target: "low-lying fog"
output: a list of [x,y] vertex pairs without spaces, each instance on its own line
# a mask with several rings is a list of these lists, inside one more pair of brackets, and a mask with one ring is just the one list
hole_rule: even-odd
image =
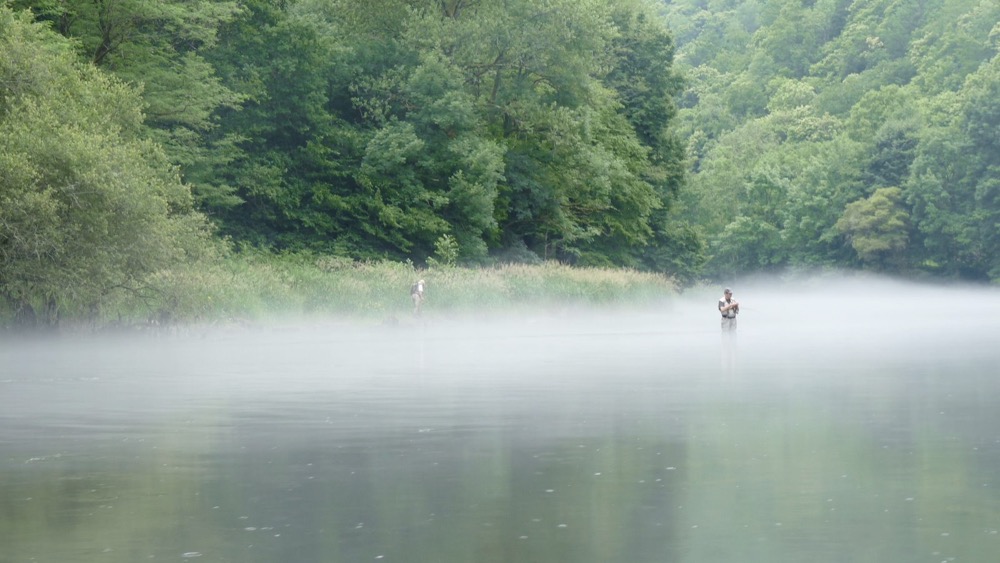
[[[422,318],[404,318],[393,324],[322,322],[283,323],[278,326],[197,327],[153,333],[10,339],[0,345],[0,435],[15,429],[84,424],[91,420],[121,417],[138,419],[226,402],[247,409],[265,409],[283,400],[358,397],[358,402],[419,400],[475,388],[480,394],[466,405],[470,411],[513,395],[521,410],[567,397],[650,381],[671,381],[677,399],[694,388],[688,382],[731,376],[746,394],[786,380],[811,381],[813,386],[833,385],[885,365],[938,366],[960,379],[962,364],[1000,360],[1000,293],[994,288],[920,285],[875,278],[823,279],[791,283],[756,281],[732,285],[741,307],[735,339],[724,338],[716,306],[723,288],[694,290],[642,311],[576,308],[494,316],[448,318],[429,307]],[[397,404],[378,424],[394,424],[412,412],[405,404]]]
[[[716,305],[723,288],[692,290],[640,311],[572,308],[505,315],[451,317],[435,313],[432,300],[423,318],[405,317],[391,324],[310,321],[267,326],[192,327],[149,333],[36,338],[14,337],[0,343],[0,382],[8,387],[0,402],[10,398],[9,392],[29,384],[53,390],[54,382],[90,382],[103,387],[111,382],[176,387],[201,394],[217,392],[268,395],[353,385],[417,382],[423,385],[470,379],[538,384],[538,379],[624,377],[629,369],[658,364],[675,372],[686,369],[714,371],[723,353],[734,349],[740,369],[765,364],[819,369],[829,362],[882,363],[896,358],[967,359],[971,356],[1000,357],[994,344],[1000,336],[1000,291],[982,286],[934,286],[872,278],[836,279],[824,278],[799,282],[753,281],[732,286],[741,307],[735,341],[722,338]],[[75,394],[64,408],[114,399],[102,389],[98,397]],[[24,408],[24,402],[16,401],[1,410]]]
[[935,286],[880,279],[826,277],[800,281],[754,280],[730,284],[741,307],[735,338],[723,336],[716,306],[723,287],[693,290],[643,310],[561,309],[506,315],[447,317],[428,304],[424,315],[384,324],[309,321],[268,326],[195,327],[145,334],[8,338],[0,343],[0,499],[14,528],[0,515],[0,560],[131,561],[156,557],[234,561],[394,560],[399,561],[784,561],[977,560],[1000,551],[1000,390],[995,367],[1000,360],[1000,291],[982,286]]
[[403,318],[396,324],[309,322],[264,326],[199,327],[155,333],[8,339],[0,344],[0,438],[12,439],[15,432],[34,442],[45,428],[82,430],[125,421],[132,423],[225,404],[241,411],[266,412],[290,403],[324,412],[329,402],[365,410],[373,404],[392,404],[375,418],[362,416],[362,427],[416,423],[407,417],[435,417],[425,404],[456,396],[441,417],[476,416],[479,409],[514,409],[526,416],[544,416],[552,404],[652,385],[669,385],[672,403],[682,403],[694,394],[738,388],[745,398],[791,383],[813,390],[842,385],[878,385],[872,374],[883,366],[937,369],[961,385],[963,366],[996,364],[1000,359],[1000,291],[986,287],[933,286],[874,278],[820,279],[791,283],[758,280],[732,286],[741,307],[735,339],[723,337],[716,307],[723,288],[690,291],[645,310],[568,309],[495,316],[448,318],[429,307],[422,318]]

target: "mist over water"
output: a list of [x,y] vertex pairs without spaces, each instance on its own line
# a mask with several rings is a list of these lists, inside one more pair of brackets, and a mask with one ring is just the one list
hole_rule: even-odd
[[731,285],[742,306],[736,338],[723,338],[715,305],[723,289],[691,291],[647,310],[550,310],[507,316],[445,318],[428,309],[423,318],[382,326],[315,321],[266,327],[193,328],[178,334],[6,339],[0,349],[0,561],[133,561],[151,559],[221,561],[848,561],[987,560],[1000,550],[1000,386],[997,381],[1000,293],[987,287],[930,286],[873,278],[792,281],[756,280]]

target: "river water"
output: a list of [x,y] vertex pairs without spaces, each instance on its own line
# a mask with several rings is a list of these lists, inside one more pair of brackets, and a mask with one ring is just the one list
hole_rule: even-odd
[[433,313],[389,326],[314,322],[265,327],[193,329],[180,334],[10,338],[0,343],[0,563],[181,561],[222,562],[780,562],[989,561],[1000,551],[1000,296],[992,289],[930,287],[862,280],[734,287],[743,305],[736,339],[720,335],[714,293],[689,294],[643,311],[549,311],[517,316],[451,319]]

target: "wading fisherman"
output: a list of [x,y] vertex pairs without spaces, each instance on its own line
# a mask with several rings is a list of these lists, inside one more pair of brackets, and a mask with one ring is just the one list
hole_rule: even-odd
[[737,325],[736,317],[739,312],[739,304],[733,296],[730,288],[725,288],[723,296],[719,299],[718,308],[721,314],[721,327],[723,332],[735,332]]
[[420,279],[412,285],[410,292],[414,305],[414,314],[419,314],[422,303],[425,297],[425,280]]

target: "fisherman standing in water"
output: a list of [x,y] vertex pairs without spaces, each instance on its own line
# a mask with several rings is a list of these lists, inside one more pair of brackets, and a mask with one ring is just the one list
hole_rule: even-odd
[[730,288],[725,288],[723,296],[719,299],[718,308],[721,314],[721,328],[724,333],[735,333],[737,326],[737,322],[736,317],[739,312],[739,304],[733,296]]
[[721,358],[723,371],[728,376],[735,375],[737,362],[736,353],[736,333],[737,321],[736,317],[739,312],[739,304],[733,296],[730,288],[725,288],[723,296],[719,299],[718,309],[721,314],[722,353]]
[[422,303],[425,297],[425,280],[420,279],[411,286],[411,298],[414,304],[414,314],[419,316]]

